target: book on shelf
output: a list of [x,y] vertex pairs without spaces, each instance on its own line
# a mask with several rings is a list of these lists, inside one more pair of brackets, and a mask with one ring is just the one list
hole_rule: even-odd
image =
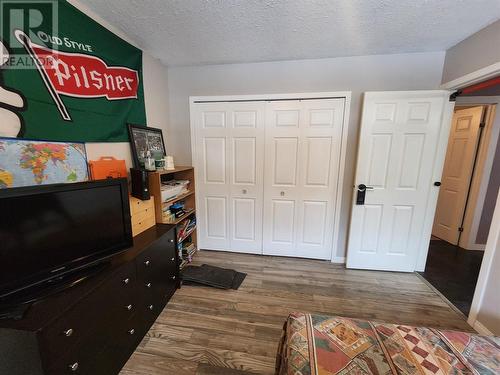
[[179,253],[179,257],[182,261],[181,260],[181,265],[184,263],[191,263],[195,254],[197,250],[195,244],[191,242],[191,236],[188,236],[189,242],[185,243],[181,243],[178,245]]
[[192,216],[181,222],[177,228],[177,238],[180,243],[181,239],[185,239],[185,237],[190,231],[196,227],[196,216]]
[[185,194],[189,191],[188,188],[190,181],[188,180],[172,180],[168,181],[161,182],[161,198],[162,202],[166,202],[184,194]]
[[191,256],[195,254],[197,249],[196,250],[196,246],[191,242],[186,245],[182,247],[182,255],[185,256]]

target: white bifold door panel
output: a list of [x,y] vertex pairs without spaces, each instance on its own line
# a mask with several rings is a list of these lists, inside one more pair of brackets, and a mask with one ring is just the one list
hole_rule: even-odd
[[263,238],[263,253],[271,255],[293,256],[320,259],[331,259],[333,226],[339,170],[340,151],[345,99],[325,99],[320,100],[273,101],[266,104],[266,123],[264,195]]
[[[352,268],[397,271],[414,271],[425,229],[427,202],[433,189],[439,189],[433,185],[432,175],[437,153],[444,112],[447,107],[449,93],[442,91],[423,91],[421,92],[374,92],[365,94],[362,117],[354,192],[354,202],[352,210],[347,257],[347,267]],[[361,185],[366,185],[364,204],[356,204],[357,192],[364,189]]]
[[245,103],[201,103],[194,105],[192,113],[195,129],[196,169],[198,233],[200,246],[207,249],[227,250],[260,254],[262,250],[263,163],[264,159],[264,126],[265,102],[247,102]]
[[441,182],[442,182],[438,200],[432,234],[457,246],[465,208],[478,145],[480,125],[482,120],[483,111],[483,107],[473,107],[455,111],[453,118],[452,123],[443,173]]

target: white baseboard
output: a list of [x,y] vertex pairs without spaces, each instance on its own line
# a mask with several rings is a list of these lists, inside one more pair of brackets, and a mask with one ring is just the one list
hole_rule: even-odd
[[346,258],[344,257],[333,257],[332,262],[332,263],[341,264],[345,264],[346,262]]
[[486,335],[490,336],[494,335],[493,333],[482,324],[478,321],[476,320],[472,325],[475,330],[480,334],[482,335]]

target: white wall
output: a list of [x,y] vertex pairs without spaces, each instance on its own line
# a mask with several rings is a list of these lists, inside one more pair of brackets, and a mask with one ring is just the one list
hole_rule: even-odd
[[500,62],[500,20],[486,27],[457,44],[446,51],[445,61],[442,78],[443,83],[451,81],[467,74],[496,63]]
[[243,64],[214,65],[187,67],[174,67],[168,69],[169,112],[169,137],[167,153],[174,155],[176,164],[191,164],[189,113],[188,97],[198,95],[215,95],[285,93],[327,91],[352,91],[352,99],[348,138],[345,181],[343,191],[339,242],[337,248],[337,257],[344,257],[347,233],[352,197],[352,188],[354,173],[362,95],[364,91],[435,89],[440,85],[445,52],[424,53],[368,56],[325,59]]
[[[167,68],[160,61],[143,50],[143,80],[145,103],[147,125],[154,127],[161,128],[164,134],[164,138],[168,138],[166,134],[168,119],[168,95]],[[86,143],[88,160],[94,160],[102,156],[113,156],[119,159],[125,159],[128,168],[132,167],[132,163],[130,145],[128,142],[118,143]],[[75,7],[120,37],[136,47],[141,48],[138,44],[126,36],[123,32],[107,22],[76,0],[67,0]]]
[[500,191],[497,195],[496,206],[483,260],[471,309],[468,321],[476,330],[483,334],[494,334],[500,337],[500,295],[499,291],[500,283],[500,251]]

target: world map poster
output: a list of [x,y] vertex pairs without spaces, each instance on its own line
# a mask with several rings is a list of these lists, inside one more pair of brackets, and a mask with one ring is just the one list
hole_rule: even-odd
[[84,143],[71,143],[29,140],[10,138],[0,138],[0,189],[14,187],[60,183],[82,182],[88,180],[88,173],[86,153]]

